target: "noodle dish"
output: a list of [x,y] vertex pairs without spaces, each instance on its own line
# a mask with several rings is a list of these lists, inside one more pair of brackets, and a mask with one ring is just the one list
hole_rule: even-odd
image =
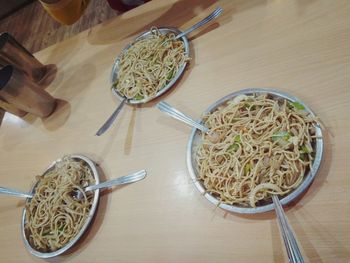
[[[34,194],[32,198],[27,199],[23,213],[22,222],[22,231],[25,244],[31,253],[39,257],[46,258],[55,256],[64,252],[72,246],[81,236],[88,226],[93,216],[96,209],[99,195],[99,190],[86,192],[82,189],[87,186],[99,183],[99,179],[97,171],[94,165],[88,158],[78,155],[66,156],[52,164],[41,176],[37,176],[37,181],[32,190]],[[77,191],[82,192],[82,198],[77,197]]]
[[146,102],[162,94],[170,88],[181,75],[189,59],[189,47],[187,39],[183,37],[179,39],[174,38],[180,31],[176,29],[166,28],[157,28],[153,27],[151,30],[143,34],[125,48],[117,58],[112,71],[112,91],[119,97],[127,99],[129,103],[137,103]]
[[221,101],[203,115],[201,123],[209,129],[208,133],[193,131],[189,146],[190,156],[187,162],[199,188],[220,206],[243,212],[267,210],[271,210],[272,195],[277,195],[282,199],[288,197],[284,202],[290,200],[290,194],[296,195],[310,183],[319,166],[322,153],[323,139],[318,119],[303,103],[279,92],[275,93],[257,89],[250,92],[241,93]]

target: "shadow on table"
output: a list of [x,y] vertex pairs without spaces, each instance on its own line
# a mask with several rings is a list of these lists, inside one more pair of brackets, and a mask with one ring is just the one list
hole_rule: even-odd
[[[88,89],[91,82],[94,78],[96,74],[95,67],[91,64],[87,63],[83,63],[83,66],[75,68],[78,70],[72,72],[71,73],[69,69],[65,71],[60,73],[60,80],[55,84],[49,87],[51,93],[56,97],[66,98],[71,101],[77,96],[81,96],[84,92],[84,90]],[[62,99],[57,99],[57,105],[55,111],[51,115],[46,118],[43,118],[42,121],[44,126],[47,130],[52,131],[56,130],[64,125],[67,121],[71,113],[71,106],[70,102]],[[87,85],[77,85],[81,80],[81,75],[85,75],[84,81]],[[80,100],[77,100],[74,105],[78,109]],[[63,78],[64,74],[70,74],[70,76],[66,79]],[[28,122],[32,117],[28,116],[26,121]]]
[[[88,34],[88,42],[91,44],[108,44],[128,38],[149,30],[152,26],[161,27],[166,26],[186,29],[182,27],[189,21],[198,16],[192,23],[185,26],[190,26],[203,18],[213,11],[217,6],[221,5],[224,9],[224,13],[216,20],[219,24],[227,22],[227,18],[232,19],[232,9],[225,3],[218,3],[214,0],[205,0],[207,1],[196,0],[190,1],[182,0],[173,4],[171,3],[155,8],[152,10],[138,15],[132,16],[133,10],[112,20],[101,24],[102,25],[91,29]],[[204,29],[203,28],[196,31],[198,32]]]
[[46,129],[50,131],[52,131],[56,130],[64,125],[68,119],[70,115],[71,111],[71,105],[67,101],[59,99],[57,99],[57,105],[54,112],[49,116],[45,118],[42,119],[43,124]]
[[5,114],[5,109],[4,111],[1,107],[0,109],[0,126],[1,128],[1,124]]
[[125,155],[130,155],[132,149],[134,132],[135,128],[136,120],[137,109],[141,107],[139,106],[134,106],[132,109],[132,113],[128,127],[128,128],[124,144],[124,151]]
[[36,122],[41,120],[41,121],[47,130],[51,131],[55,130],[64,125],[68,118],[70,114],[70,104],[66,101],[61,99],[57,99],[57,104],[53,112],[47,117],[45,117],[41,118],[30,113],[27,113],[25,116],[21,117],[13,116],[13,117],[22,119],[27,125],[32,125]]
[[[58,78],[60,73],[61,73],[61,65],[67,65],[70,60],[74,59],[74,55],[81,47],[82,42],[81,39],[80,34],[69,39],[63,41],[45,49],[45,54],[46,52],[47,56],[41,57],[41,51],[34,55],[38,58],[39,62],[40,61],[44,64],[50,64],[54,63],[57,68],[57,72],[56,79]],[[56,81],[55,79],[54,82]]]
[[[94,57],[86,59],[79,64],[71,68],[65,70],[61,70],[57,80],[48,88],[49,93],[53,93],[54,91],[54,96],[65,98],[73,99],[77,96],[79,96],[89,87],[91,83],[94,79],[96,75],[96,70],[94,66],[91,61]],[[82,85],[81,82],[84,82],[85,85]]]
[[[125,115],[128,105],[125,105],[124,107],[119,114],[117,118],[111,126],[103,135],[99,136],[95,136],[95,138],[93,139],[104,141],[100,143],[104,143],[105,145],[102,149],[102,151],[94,157],[97,162],[101,165],[104,163],[108,155],[113,148],[113,144],[115,140],[117,140],[118,136],[116,135],[120,132],[120,128],[122,127],[124,119],[125,119]],[[97,131],[105,122],[107,120],[118,105],[119,101],[115,98],[116,103],[115,108],[110,109],[110,112],[106,112],[106,115],[100,121],[97,127],[94,127],[94,128],[93,132],[96,133]]]

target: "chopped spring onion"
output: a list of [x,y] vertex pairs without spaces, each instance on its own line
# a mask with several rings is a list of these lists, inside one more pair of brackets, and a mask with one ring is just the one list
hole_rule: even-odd
[[272,140],[275,141],[282,139],[283,140],[288,141],[290,139],[291,135],[292,134],[286,131],[280,131],[272,135]]
[[305,110],[305,107],[299,102],[289,102],[289,104],[290,106],[295,108],[296,109],[301,110]]

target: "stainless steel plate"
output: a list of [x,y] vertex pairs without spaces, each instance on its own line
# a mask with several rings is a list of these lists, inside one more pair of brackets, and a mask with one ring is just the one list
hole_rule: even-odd
[[[148,102],[160,96],[171,88],[180,77],[183,73],[188,62],[185,62],[179,69],[177,73],[171,81],[163,88],[157,92],[155,96],[146,98],[142,100],[137,100],[131,99],[127,100],[127,104],[140,104]],[[120,54],[116,59],[113,65],[110,79],[112,84],[115,83],[118,78],[118,74],[119,66],[121,55],[125,53],[134,43],[140,40],[148,37],[151,33],[151,31],[146,31],[140,35],[136,38],[123,49]],[[172,33],[178,34],[182,32],[175,28],[167,27],[162,27],[158,30],[163,34]],[[187,38],[184,36],[180,39],[183,41],[185,50],[184,52],[187,57],[190,53],[189,50],[189,43]],[[112,87],[112,93],[121,101],[125,99],[125,97]]]
[[[270,204],[259,206],[252,208],[233,205],[223,204],[215,197],[207,192],[204,186],[200,180],[198,180],[198,173],[195,158],[197,145],[201,142],[201,132],[194,128],[191,133],[187,148],[187,164],[190,175],[197,189],[213,204],[227,211],[245,214],[252,214],[265,212],[275,209],[272,200]],[[308,174],[304,178],[303,182],[293,191],[281,199],[281,203],[284,205],[289,203],[301,195],[310,185],[315,177],[320,166],[323,154],[324,144],[321,127],[316,126],[316,134],[317,136],[315,150],[315,159],[313,163],[312,168]],[[295,97],[280,91],[272,89],[253,88],[251,89],[247,89],[232,93],[224,97],[213,104],[203,113],[203,115],[212,112],[220,106],[224,104],[228,101],[239,95],[265,94],[269,94],[277,98],[282,98],[294,102],[296,101],[302,104],[309,113],[313,116],[315,116],[311,109],[300,100]],[[198,122],[202,123],[202,118]]]
[[[78,234],[68,243],[63,247],[53,252],[49,252],[47,253],[38,251],[30,245],[29,241],[27,238],[24,227],[26,222],[26,217],[25,219],[26,212],[26,208],[23,209],[22,218],[21,228],[22,236],[25,246],[29,251],[32,254],[40,258],[49,258],[57,256],[65,252],[73,246],[82,236],[89,226],[96,211],[99,199],[100,191],[99,189],[94,191],[94,194],[92,206],[88,216],[83,226]],[[96,184],[100,183],[100,179],[99,174],[94,163],[88,158],[82,155],[69,155],[73,159],[85,162],[91,170],[95,180]],[[44,175],[49,171],[53,169],[57,163],[63,159],[58,159],[51,164],[44,172],[43,175]],[[31,189],[31,193],[35,192],[36,185]],[[27,198],[26,202],[30,202],[31,199]]]

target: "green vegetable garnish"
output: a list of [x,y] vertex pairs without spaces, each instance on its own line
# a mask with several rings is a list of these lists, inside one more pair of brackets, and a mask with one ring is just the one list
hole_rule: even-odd
[[307,159],[308,154],[311,153],[312,149],[311,151],[306,145],[304,145],[299,148],[300,152],[300,154],[299,159],[303,161],[306,161]]
[[139,94],[137,94],[134,98],[134,99],[139,100],[145,99],[143,98],[145,97]]
[[304,153],[301,153],[299,157],[300,160],[305,161],[306,160],[306,156],[308,156]]
[[165,39],[161,44],[163,46],[165,46],[166,42],[170,40],[169,39]]
[[168,73],[167,78],[167,80],[171,80],[173,78],[174,72],[174,68]]
[[272,135],[272,140],[274,141],[278,141],[276,140],[282,139],[286,141],[288,141],[290,138],[291,137],[291,133],[290,133],[286,131],[280,131]]
[[299,110],[305,110],[305,108],[301,103],[297,102],[289,102],[288,104],[292,107],[293,107]]
[[253,167],[252,164],[249,163],[245,165],[244,170],[244,171],[246,175],[251,171]]
[[236,135],[234,138],[234,142],[239,143],[241,143],[241,136],[240,135]]
[[235,135],[233,139],[234,143],[229,146],[227,150],[227,152],[235,152],[237,151],[239,147],[239,143],[241,143],[241,139],[240,135]]
[[302,154],[306,153],[310,153],[310,152],[309,148],[304,145],[299,149]]
[[248,109],[253,110],[257,109],[256,108],[256,106],[254,105],[251,106],[251,104],[247,103],[244,104],[245,109],[250,110]]
[[117,88],[118,80],[116,80],[112,85],[112,90],[113,88],[116,89]]
[[236,152],[238,150],[239,146],[237,143],[234,143],[228,147],[227,152]]

